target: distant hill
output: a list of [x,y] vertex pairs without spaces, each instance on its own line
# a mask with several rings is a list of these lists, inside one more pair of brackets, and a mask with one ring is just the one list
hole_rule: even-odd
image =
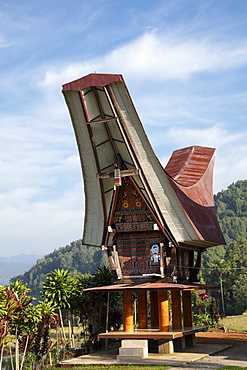
[[39,255],[35,255],[31,254],[32,255],[24,254],[18,254],[20,255],[16,255],[9,257],[10,258],[1,256],[0,259],[0,284],[6,286],[4,285],[8,285],[11,278],[16,275],[23,274],[33,266],[39,258],[43,257]]
[[81,240],[77,240],[66,246],[58,249],[40,259],[37,260],[36,264],[23,274],[12,277],[11,281],[21,280],[27,284],[32,291],[34,296],[38,297],[44,281],[47,274],[56,269],[63,269],[68,270],[72,273],[77,274],[94,273],[97,268],[101,265],[108,265],[108,260],[106,252],[101,250],[100,248],[92,247],[88,247],[82,244]]
[[9,257],[6,257],[0,256],[0,262],[4,262],[19,263],[30,264],[28,263],[35,264],[38,259],[44,257],[40,255],[30,254],[24,254],[22,253],[20,254]]

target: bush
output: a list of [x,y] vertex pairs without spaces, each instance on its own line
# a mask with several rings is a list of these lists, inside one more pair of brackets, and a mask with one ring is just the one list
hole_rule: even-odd
[[196,296],[195,301],[193,307],[193,324],[197,326],[217,327],[220,317],[221,317],[219,313],[219,301],[216,299],[207,295],[205,291],[201,293],[196,293]]

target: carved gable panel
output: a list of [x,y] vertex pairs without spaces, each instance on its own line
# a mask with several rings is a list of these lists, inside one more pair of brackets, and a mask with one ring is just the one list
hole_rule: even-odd
[[113,219],[113,223],[112,227],[118,232],[131,232],[148,231],[155,230],[157,227],[156,223],[147,206],[145,201],[135,185],[129,178],[122,179],[122,185],[119,190],[119,193],[115,210]]

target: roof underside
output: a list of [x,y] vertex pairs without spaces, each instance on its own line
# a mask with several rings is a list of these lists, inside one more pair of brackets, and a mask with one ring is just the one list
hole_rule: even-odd
[[[122,169],[135,172],[133,180],[157,218],[157,222],[164,228],[165,232],[174,243],[192,245],[202,247],[221,244],[223,240],[213,208],[212,183],[213,154],[214,150],[210,148],[193,150],[187,147],[187,151],[174,153],[165,171],[155,155],[146,135],[121,75],[97,74],[91,74],[76,81],[63,85],[63,93],[70,112],[79,150],[83,174],[85,195],[85,210],[83,244],[101,246],[106,235],[111,206],[114,195],[114,179],[111,174],[115,171],[116,157],[120,155],[122,163]],[[202,196],[201,192],[206,186],[207,192]],[[199,220],[198,213],[204,215]],[[211,232],[216,228],[218,232]]]
[[155,283],[130,284],[125,283],[123,284],[116,284],[105,286],[88,288],[83,290],[85,292],[116,292],[116,291],[120,292],[124,290],[135,291],[146,290],[144,291],[157,290],[178,290],[176,289],[183,290],[208,290],[219,289],[220,287],[215,285],[199,284],[187,284],[167,283],[157,282]]

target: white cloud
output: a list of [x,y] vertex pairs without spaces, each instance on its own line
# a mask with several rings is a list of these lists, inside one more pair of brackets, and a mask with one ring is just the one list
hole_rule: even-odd
[[233,182],[239,180],[246,179],[247,157],[247,148],[246,144],[247,136],[247,132],[237,133],[231,133],[219,124],[206,129],[172,128],[162,134],[156,135],[157,140],[155,144],[158,154],[161,159],[161,164],[165,167],[170,157],[170,156],[163,156],[162,151],[165,143],[170,143],[164,147],[169,150],[171,155],[173,150],[174,150],[189,146],[196,145],[216,148],[216,158],[214,180],[214,193],[224,189]]
[[48,107],[46,98],[40,100],[38,106],[30,104],[29,111],[22,115],[1,115],[1,129],[0,174],[1,178],[0,189],[0,198],[1,246],[8,245],[7,249],[1,252],[6,256],[10,256],[19,252],[43,254],[50,252],[55,248],[68,244],[73,240],[81,238],[82,232],[83,206],[83,191],[79,158],[73,132],[63,100],[60,94],[61,101],[58,105],[56,100],[50,99]]
[[[207,82],[207,73],[218,76],[227,71],[233,71],[247,64],[247,45],[243,40],[217,39],[208,34],[204,37],[183,36],[177,32],[164,35],[158,31],[146,33],[128,43],[119,46],[102,57],[68,65],[57,70],[53,68],[48,69],[43,80],[40,84],[40,89],[50,89],[92,72],[107,73],[119,73],[123,74],[128,85],[134,88],[134,93],[138,98],[133,100],[139,107],[139,112],[147,131],[150,140],[154,148],[164,165],[172,151],[179,148],[192,145],[208,146],[217,148],[217,160],[222,166],[217,165],[215,188],[231,183],[233,179],[238,179],[245,176],[244,167],[241,160],[238,166],[234,166],[234,160],[238,159],[229,147],[243,143],[246,138],[246,133],[241,131],[241,124],[245,114],[244,109],[246,98],[246,93],[224,91],[225,87],[221,80]],[[202,73],[206,79],[199,81],[199,86],[186,82]],[[137,87],[141,80],[145,81],[141,86],[146,86],[145,91]],[[242,144],[242,156],[247,152]],[[179,92],[180,83],[184,90]],[[224,74],[225,83],[229,77]],[[164,142],[168,143],[163,150]],[[236,125],[234,133],[233,126]],[[228,169],[234,167],[233,171]],[[150,80],[152,83],[149,89]],[[184,88],[188,84],[188,88]]]
[[[63,194],[63,197],[58,199],[54,198],[47,201],[36,200],[39,198],[42,199],[42,189],[33,188],[18,188],[0,195],[1,209],[0,208],[1,230],[1,242],[4,246],[4,241],[8,242],[8,250],[4,251],[4,255],[13,255],[18,247],[17,242],[25,246],[25,253],[35,253],[44,254],[50,252],[53,248],[65,245],[66,242],[69,243],[74,240],[81,238],[82,232],[83,206],[83,196],[81,183],[78,183]],[[9,242],[8,238],[15,240],[13,243]]]
[[92,72],[107,73],[122,73],[130,78],[134,76],[136,80],[145,78],[145,80],[150,79],[157,81],[176,80],[187,79],[196,73],[205,72],[215,73],[215,72],[239,67],[247,64],[247,49],[246,42],[240,41],[227,41],[221,42],[206,38],[197,39],[182,37],[176,34],[165,35],[157,32],[145,33],[141,36],[124,45],[121,45],[114,50],[102,57],[64,66],[62,68],[52,67],[47,70],[43,82],[40,83],[44,88],[51,87],[74,79]]
[[157,135],[157,140],[155,144],[158,145],[158,140],[161,145],[165,140],[173,143],[173,145],[181,146],[194,145],[207,146],[220,148],[220,147],[228,145],[228,144],[235,145],[246,138],[247,134],[243,134],[239,133],[232,134],[219,125],[215,125],[205,129],[201,128],[196,129],[184,128],[173,127],[168,130],[162,135]]
[[247,45],[215,42],[211,40],[198,39],[182,40],[175,35],[165,36],[154,32],[145,34],[130,44],[119,48],[106,57],[112,65],[121,65],[122,69],[128,73],[140,75],[162,80],[179,79],[188,78],[193,74],[199,72],[214,72],[220,69],[226,69],[239,66],[247,62]]
[[5,48],[11,46],[11,43],[8,41],[7,40],[5,37],[0,35],[0,48]]
[[215,193],[216,192],[226,189],[230,184],[239,180],[243,180],[247,179],[247,175],[246,171],[247,165],[247,156],[246,135],[244,135],[242,139],[236,142],[231,145],[222,146],[216,153],[215,179],[214,184]]
[[[2,16],[4,26],[0,38],[0,47],[3,52],[1,86],[1,109],[0,196],[1,244],[8,246],[8,255],[16,253],[16,246],[20,245],[23,253],[46,253],[81,236],[83,212],[83,195],[80,164],[75,139],[68,112],[61,92],[61,85],[92,72],[123,74],[150,140],[162,163],[166,164],[173,150],[190,145],[203,145],[217,148],[215,179],[215,190],[220,190],[232,182],[246,177],[247,154],[245,121],[246,113],[246,93],[242,76],[235,77],[247,63],[247,45],[241,30],[231,35],[234,25],[225,23],[220,16],[218,29],[218,12],[214,14],[214,21],[209,24],[211,8],[209,4],[199,5],[192,11],[193,15],[178,16],[177,11],[182,13],[188,10],[183,0],[162,3],[158,2],[140,7],[135,5],[121,14],[122,18],[110,24],[113,9],[118,8],[120,4],[100,2],[100,7],[95,8],[96,3],[80,2],[77,15],[69,8],[69,16],[65,11],[67,4],[64,0],[58,13],[47,1],[51,13],[47,12],[45,7],[41,8],[38,2],[18,6],[16,14],[9,10],[9,16]],[[101,21],[105,16],[108,22],[103,30]],[[122,19],[132,14],[131,21]]]

